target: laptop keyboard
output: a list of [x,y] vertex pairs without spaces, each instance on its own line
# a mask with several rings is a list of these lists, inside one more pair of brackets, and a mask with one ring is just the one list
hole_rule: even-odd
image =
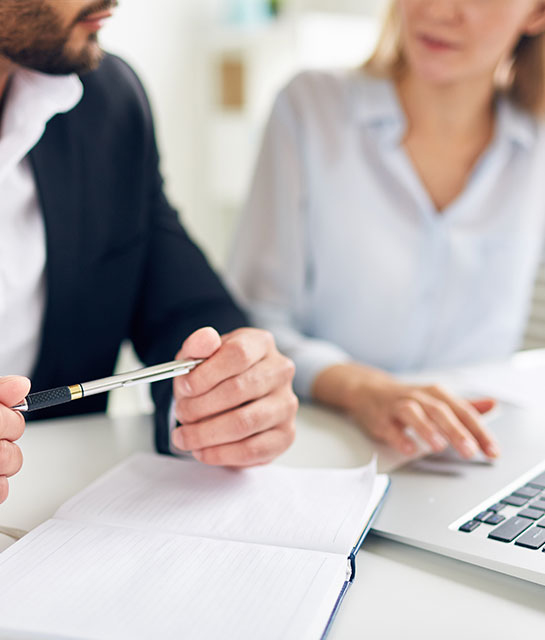
[[484,511],[477,514],[469,521],[460,526],[459,530],[466,533],[470,533],[481,527],[491,528],[488,534],[489,539],[505,543],[513,543],[517,546],[545,552],[545,472],[543,472]]

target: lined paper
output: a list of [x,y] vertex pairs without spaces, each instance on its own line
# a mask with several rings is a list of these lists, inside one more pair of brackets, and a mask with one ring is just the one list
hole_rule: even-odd
[[324,629],[346,576],[346,557],[327,553],[146,532],[98,525],[88,526],[65,520],[50,520],[0,555],[0,637],[13,637],[12,630],[51,636],[87,639],[199,639],[236,638],[240,640],[299,640],[316,636],[316,629]]
[[347,557],[386,489],[387,477],[376,476],[375,465],[351,470],[299,469],[272,466],[246,470],[230,470],[154,454],[138,454],[115,468],[63,505],[52,518],[0,555],[0,638],[41,638],[97,640],[181,639],[210,640],[226,637],[241,640],[314,640],[321,636],[349,574]]
[[[138,454],[117,467],[65,504],[56,514],[59,518],[197,536],[326,551],[348,556],[377,502],[372,497],[376,476],[374,463],[358,469],[297,469],[275,466],[244,470],[231,470],[206,466],[190,460],[181,460],[155,454]],[[381,477],[380,495],[385,487],[385,479]]]

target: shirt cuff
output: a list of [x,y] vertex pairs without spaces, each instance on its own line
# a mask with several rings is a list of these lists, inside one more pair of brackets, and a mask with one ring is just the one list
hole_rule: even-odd
[[303,400],[312,400],[311,391],[312,387],[317,376],[324,370],[332,366],[349,362],[353,362],[353,358],[347,353],[341,349],[329,343],[313,340],[295,350],[292,354],[286,354],[295,362],[296,370],[294,381],[294,389],[296,394]]

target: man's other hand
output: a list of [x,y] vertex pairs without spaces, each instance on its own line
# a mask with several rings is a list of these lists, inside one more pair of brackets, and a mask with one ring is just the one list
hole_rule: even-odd
[[25,422],[21,412],[12,411],[10,407],[18,404],[27,396],[30,389],[30,381],[25,378],[13,376],[0,378],[0,504],[6,500],[9,490],[8,479],[19,471],[22,465],[23,459],[21,451],[15,443],[24,433]]
[[244,328],[222,336],[209,327],[197,331],[186,340],[177,358],[203,358],[207,359],[187,375],[176,378],[173,384],[177,419],[182,425],[173,432],[172,441],[174,446],[183,451],[191,451],[196,459],[210,465],[245,467],[269,463],[291,445],[295,436],[295,417],[299,403],[292,389],[294,366],[290,360],[279,353],[271,334],[260,329]]

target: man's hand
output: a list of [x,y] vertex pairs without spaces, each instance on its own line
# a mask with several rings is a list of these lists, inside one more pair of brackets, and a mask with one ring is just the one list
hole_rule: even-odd
[[183,425],[173,432],[172,444],[180,450],[191,451],[196,459],[210,465],[245,467],[269,463],[292,444],[295,436],[295,418],[298,402],[291,388],[295,365],[277,351],[273,337],[266,331],[248,328],[240,329],[221,337],[212,328],[204,328],[191,335],[185,342],[177,357],[181,359],[190,358],[207,358],[204,362],[187,375],[176,378],[173,384],[177,419]]
[[24,432],[25,422],[21,413],[13,411],[8,407],[16,405],[24,399],[30,390],[30,381],[26,378],[12,376],[0,378],[0,503],[5,501],[9,493],[8,478],[19,472],[23,461],[22,454],[18,446],[13,443],[20,438]]
[[404,384],[382,371],[354,363],[332,366],[320,373],[314,383],[313,394],[317,400],[346,410],[370,436],[408,455],[416,452],[415,442],[406,431],[409,426],[436,452],[440,452],[450,444],[465,458],[470,459],[480,450],[491,459],[499,455],[498,446],[494,438],[483,423],[480,416],[493,408],[495,403],[489,398],[469,402],[453,396],[437,385],[420,386]]

